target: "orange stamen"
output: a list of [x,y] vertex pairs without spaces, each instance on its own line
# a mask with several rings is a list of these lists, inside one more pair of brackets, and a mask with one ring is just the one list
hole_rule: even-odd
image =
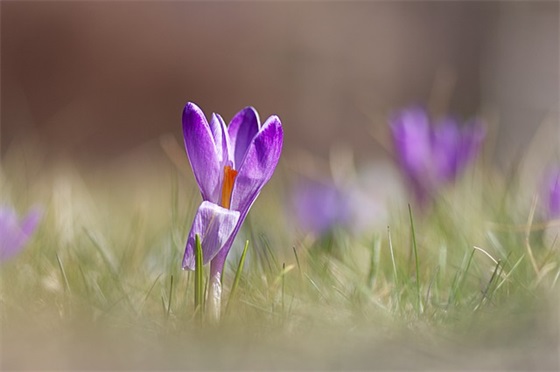
[[238,171],[234,170],[231,166],[224,166],[224,176],[223,180],[222,191],[221,206],[227,209],[230,209],[231,197],[232,193],[235,179],[237,175]]

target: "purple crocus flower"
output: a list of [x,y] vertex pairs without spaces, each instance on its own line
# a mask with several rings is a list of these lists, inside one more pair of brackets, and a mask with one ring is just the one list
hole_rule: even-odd
[[42,216],[42,212],[37,208],[32,209],[27,215],[26,217],[20,220],[16,212],[13,208],[3,205],[5,206],[0,206],[0,261],[4,261],[14,256],[20,252],[34,232]]
[[553,219],[560,218],[560,169],[556,169],[550,170],[545,178],[544,185],[544,190],[543,194],[544,204],[546,211],[547,217]]
[[484,126],[477,120],[469,122],[461,130],[456,120],[446,117],[433,124],[424,109],[417,107],[412,107],[400,111],[390,119],[392,135],[399,163],[409,183],[416,200],[422,205],[426,204],[434,191],[444,184],[455,180],[458,176],[477,155],[485,135]]
[[349,196],[330,181],[305,180],[297,183],[293,191],[293,210],[299,227],[318,236],[323,235],[331,231],[338,226],[343,226],[350,223],[351,215],[351,210]]
[[280,119],[276,116],[270,116],[261,127],[258,114],[254,108],[248,107],[236,114],[227,127],[219,114],[213,114],[209,123],[200,108],[193,103],[187,103],[183,112],[183,131],[186,150],[194,175],[200,189],[203,201],[196,214],[188,237],[182,265],[184,269],[195,270],[195,235],[199,234],[201,241],[204,263],[211,262],[211,286],[219,286],[224,263],[235,238],[249,210],[263,187],[271,177],[279,160],[283,142],[283,131]]

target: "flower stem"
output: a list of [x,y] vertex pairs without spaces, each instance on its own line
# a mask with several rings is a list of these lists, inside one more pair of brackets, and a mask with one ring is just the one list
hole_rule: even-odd
[[210,280],[208,288],[206,304],[207,316],[208,323],[217,324],[220,322],[221,314],[221,303],[222,287],[221,278],[224,265],[226,259],[219,254],[211,261],[210,270]]

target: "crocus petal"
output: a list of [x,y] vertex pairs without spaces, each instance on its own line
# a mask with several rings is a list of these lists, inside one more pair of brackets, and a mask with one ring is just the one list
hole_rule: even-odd
[[231,208],[241,212],[237,225],[229,238],[216,256],[216,259],[222,266],[233,244],[234,240],[252,205],[263,187],[271,177],[278,162],[281,153],[283,141],[283,131],[280,120],[277,116],[272,116],[267,119],[260,131],[253,140],[249,146],[247,152],[239,170],[232,193]]
[[229,134],[234,152],[235,165],[238,168],[241,164],[250,144],[259,131],[260,127],[260,120],[257,111],[252,107],[246,107],[235,115],[231,121],[228,128]]
[[0,207],[0,259],[4,260],[15,254],[19,249],[23,240],[23,235],[19,227],[16,212],[7,207]]
[[550,194],[549,203],[550,216],[556,218],[560,216],[560,177],[557,177],[553,185],[552,185]]
[[187,155],[197,182],[201,192],[203,200],[207,200],[218,203],[220,190],[219,184],[220,176],[220,163],[218,157],[217,148],[211,130],[203,113],[195,104],[189,102],[185,107],[183,113],[183,129],[184,139]]
[[432,198],[432,194],[443,184],[454,181],[457,177],[477,154],[485,135],[484,127],[480,122],[468,123],[462,131],[459,127],[457,120],[450,117],[444,118],[432,126],[425,110],[417,107],[413,107],[401,111],[390,120],[391,129],[395,147],[399,161],[410,187],[420,204],[425,204]]
[[183,269],[194,270],[195,266],[195,235],[198,234],[201,240],[203,255],[203,263],[205,264],[214,258],[231,236],[235,229],[240,217],[240,212],[223,208],[218,205],[205,200],[200,206],[195,216],[187,242],[182,265]]
[[242,220],[265,184],[271,177],[279,160],[282,148],[283,138],[283,131],[280,120],[277,116],[271,116],[264,124],[261,130],[255,137],[249,146],[243,161],[238,170],[238,173],[232,193],[231,208],[240,211],[242,216]]
[[13,209],[3,206],[5,207],[0,207],[0,260],[3,261],[10,258],[18,253],[25,245],[35,230],[42,216],[42,212],[37,208],[33,210],[20,222],[17,214]]
[[223,119],[217,114],[213,113],[209,123],[209,126],[215,146],[217,157],[220,163],[223,157],[223,148],[224,150],[223,141],[223,128],[221,122]]
[[405,171],[409,177],[416,177],[416,175],[424,173],[429,166],[431,159],[431,148],[430,146],[431,138],[429,122],[426,112],[420,108],[409,108],[397,113],[390,121],[392,135],[399,160]]
[[560,218],[560,168],[556,168],[548,171],[544,179],[544,192],[543,199],[547,218]]
[[439,183],[454,180],[462,165],[459,161],[458,155],[462,146],[462,135],[459,129],[456,121],[451,118],[445,118],[433,127],[432,134],[432,152],[434,172],[434,180]]
[[210,127],[214,140],[216,147],[217,158],[218,158],[220,165],[220,170],[226,165],[233,166],[233,150],[230,139],[228,131],[225,123],[222,117],[218,114],[213,114],[210,123]]

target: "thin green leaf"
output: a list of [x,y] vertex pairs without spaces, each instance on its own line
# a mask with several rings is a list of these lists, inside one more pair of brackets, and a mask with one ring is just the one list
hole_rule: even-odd
[[203,255],[200,238],[197,233],[195,236],[195,291],[194,304],[195,310],[201,318],[203,307],[203,300],[204,286],[203,281]]
[[226,307],[226,316],[228,314],[232,300],[237,290],[238,285],[240,280],[242,270],[243,270],[245,259],[249,244],[249,240],[247,240],[245,245],[241,256],[239,262],[234,279]]
[[70,294],[70,287],[66,273],[64,269],[64,267],[58,253],[56,253],[56,257],[58,264],[60,270],[65,283],[65,293],[67,290]]
[[412,213],[410,203],[408,206],[410,220],[413,248],[415,260],[416,272],[417,297],[417,305],[418,315],[422,314],[422,302],[420,289],[419,270],[419,264],[416,238]]

